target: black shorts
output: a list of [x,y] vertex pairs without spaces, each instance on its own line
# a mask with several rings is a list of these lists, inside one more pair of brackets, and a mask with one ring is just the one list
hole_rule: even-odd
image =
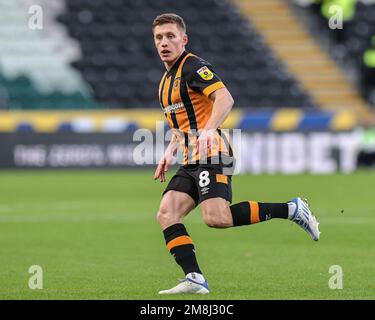
[[174,176],[173,176],[163,194],[171,190],[183,192],[191,196],[194,200],[196,205],[203,201],[212,198],[221,197],[232,203],[231,176],[223,175],[223,167],[219,165],[208,164],[202,165],[197,164],[195,165],[189,165],[184,167],[180,167]]

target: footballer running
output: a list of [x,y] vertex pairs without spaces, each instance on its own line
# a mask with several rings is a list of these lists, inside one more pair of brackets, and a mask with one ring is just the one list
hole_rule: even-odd
[[183,223],[184,217],[200,204],[204,222],[211,228],[226,228],[254,224],[276,218],[294,221],[310,235],[313,240],[317,241],[320,235],[318,221],[312,213],[306,200],[298,197],[284,203],[269,203],[253,201],[246,201],[231,205],[232,200],[231,177],[225,169],[235,162],[234,150],[226,134],[220,129],[231,110],[234,103],[232,96],[210,63],[185,50],[188,40],[185,22],[179,15],[168,13],[156,17],[152,26],[155,46],[166,69],[159,86],[159,101],[165,116],[173,132],[172,138],[156,169],[154,179],[166,182],[166,173],[169,169],[174,157],[178,152],[183,155],[182,165],[169,182],[164,192],[157,215],[157,220],[163,232],[167,248],[185,273],[185,278],[173,288],[159,292],[159,294],[206,294],[210,292],[208,284],[198,264],[194,244]]

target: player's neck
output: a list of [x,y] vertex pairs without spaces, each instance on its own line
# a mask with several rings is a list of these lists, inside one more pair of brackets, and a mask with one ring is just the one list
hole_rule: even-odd
[[180,58],[181,56],[185,51],[185,49],[183,49],[180,53],[176,58],[176,59],[171,62],[164,62],[165,67],[167,71],[170,71],[175,64]]

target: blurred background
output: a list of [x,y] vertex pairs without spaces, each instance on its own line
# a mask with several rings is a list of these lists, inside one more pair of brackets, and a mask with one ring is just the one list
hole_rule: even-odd
[[[241,129],[242,137],[232,136],[238,158],[240,174],[232,178],[234,204],[243,201],[285,202],[296,196],[306,196],[321,224],[322,237],[318,243],[314,242],[297,226],[278,219],[246,228],[213,229],[205,226],[197,208],[184,221],[198,248],[199,260],[213,289],[210,299],[374,299],[374,233],[375,121],[375,1],[335,0],[309,1],[255,0],[0,0],[0,169],[0,299],[158,299],[157,292],[174,284],[181,272],[166,249],[164,239],[155,217],[165,185],[152,180],[156,164],[161,156],[167,125],[157,97],[159,82],[165,70],[154,47],[151,26],[154,18],[161,13],[174,12],[185,18],[190,41],[187,50],[211,62],[235,99],[235,105],[223,127]],[[45,275],[43,291],[29,289],[30,266],[41,266]],[[330,290],[330,266],[340,265],[344,271],[344,290]],[[134,161],[136,151],[142,156],[144,161]],[[173,175],[174,168],[168,172],[167,180]]]
[[241,171],[257,173],[298,173],[305,172],[328,173],[336,171],[352,172],[359,166],[372,167],[375,163],[375,1],[335,0],[197,0],[185,1],[163,0],[0,0],[0,168],[136,167],[132,154],[136,144],[132,141],[135,130],[145,128],[155,131],[155,122],[164,118],[157,100],[157,88],[164,70],[153,44],[151,25],[156,15],[167,12],[175,12],[185,18],[190,41],[187,50],[211,62],[235,98],[235,108],[223,127],[240,128],[244,134],[240,142],[235,142],[241,153]]

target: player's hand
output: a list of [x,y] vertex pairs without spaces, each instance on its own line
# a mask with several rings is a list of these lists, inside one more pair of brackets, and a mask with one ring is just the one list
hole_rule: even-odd
[[166,173],[169,169],[172,162],[172,156],[168,154],[165,154],[160,160],[154,175],[154,180],[155,180],[159,179],[161,183],[166,181]]
[[203,129],[200,134],[198,139],[197,140],[196,147],[198,151],[200,160],[201,159],[205,159],[207,156],[207,155],[211,149],[212,145],[213,134],[214,130],[207,130]]

